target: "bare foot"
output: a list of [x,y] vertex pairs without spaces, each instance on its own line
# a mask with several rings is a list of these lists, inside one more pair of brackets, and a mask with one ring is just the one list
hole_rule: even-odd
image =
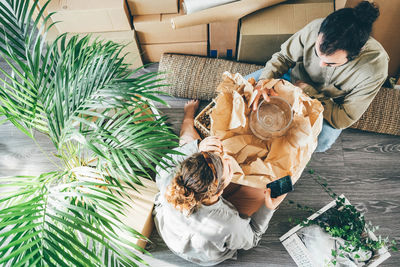
[[184,116],[181,128],[180,135],[180,145],[182,145],[196,139],[201,139],[199,135],[194,127],[194,116],[199,106],[199,101],[197,100],[190,100],[185,104],[184,109]]
[[191,100],[187,102],[184,107],[184,120],[187,119],[194,119],[195,112],[196,112],[199,106],[199,101],[197,100]]

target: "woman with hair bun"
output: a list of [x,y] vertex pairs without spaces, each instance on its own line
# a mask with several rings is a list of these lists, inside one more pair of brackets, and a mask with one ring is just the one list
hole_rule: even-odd
[[185,155],[171,155],[173,161],[178,167],[166,169],[157,169],[156,183],[160,191],[156,196],[154,212],[154,219],[157,230],[169,248],[177,255],[187,260],[203,266],[209,266],[217,264],[227,259],[236,259],[237,249],[249,249],[257,245],[266,229],[275,209],[283,200],[286,195],[271,199],[270,191],[232,184],[230,182],[233,176],[231,165],[231,158],[223,153],[222,142],[216,137],[207,137],[199,143],[200,137],[194,127],[194,114],[198,107],[198,101],[191,100],[185,106],[185,112],[180,135],[180,146],[177,150]]

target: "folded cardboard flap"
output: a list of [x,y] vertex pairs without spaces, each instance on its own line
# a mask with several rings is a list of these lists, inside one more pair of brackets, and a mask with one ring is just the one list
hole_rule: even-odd
[[[158,189],[155,182],[147,179],[141,179],[144,186],[135,185],[138,191],[132,189],[128,190],[129,195],[132,200],[125,199],[131,206],[127,209],[124,216],[120,218],[125,224],[134,229],[143,235],[149,237],[153,229],[154,223],[152,215],[152,211],[154,206],[154,198],[158,191]],[[134,242],[141,247],[145,249],[146,241],[138,239],[132,242]]]
[[132,15],[141,15],[158,14],[173,13],[177,13],[178,11],[178,0],[127,0]]
[[140,44],[153,44],[168,43],[191,42],[207,42],[207,25],[199,25],[176,30],[171,28],[170,20],[174,17],[181,16],[181,14],[160,14],[156,15],[133,16],[133,21],[134,27],[137,33]]
[[[60,21],[55,25],[60,33],[69,32],[77,32],[79,33],[86,32],[123,31],[131,29],[130,16],[127,5],[124,0],[115,0],[111,1],[107,0],[87,0],[83,1],[79,0],[54,0],[49,3],[46,9],[47,14],[51,12],[57,12],[52,17],[52,21]],[[39,2],[42,7],[48,0],[40,0]]]
[[145,63],[152,62],[159,62],[163,53],[174,53],[181,54],[194,55],[207,56],[207,49],[208,47],[207,42],[193,42],[189,43],[171,43],[159,44],[141,45],[143,60]]
[[334,7],[333,0],[301,0],[297,1],[291,1],[272,7],[260,10],[252,14],[244,17],[241,21],[237,60],[241,61],[265,64],[269,60],[274,53],[280,51],[280,45],[285,41],[293,34],[301,29],[312,21],[318,18],[322,18],[334,11]]

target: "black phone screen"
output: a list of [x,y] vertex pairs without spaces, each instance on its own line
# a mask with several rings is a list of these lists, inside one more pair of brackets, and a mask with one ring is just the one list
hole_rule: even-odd
[[288,176],[283,177],[268,184],[266,186],[271,189],[271,198],[275,198],[281,195],[285,194],[294,190],[291,178],[292,177],[288,175]]

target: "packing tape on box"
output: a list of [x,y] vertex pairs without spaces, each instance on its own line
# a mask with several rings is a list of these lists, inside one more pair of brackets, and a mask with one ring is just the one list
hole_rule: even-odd
[[189,14],[202,10],[206,9],[225,4],[237,1],[238,0],[186,0],[182,3],[185,14]]

